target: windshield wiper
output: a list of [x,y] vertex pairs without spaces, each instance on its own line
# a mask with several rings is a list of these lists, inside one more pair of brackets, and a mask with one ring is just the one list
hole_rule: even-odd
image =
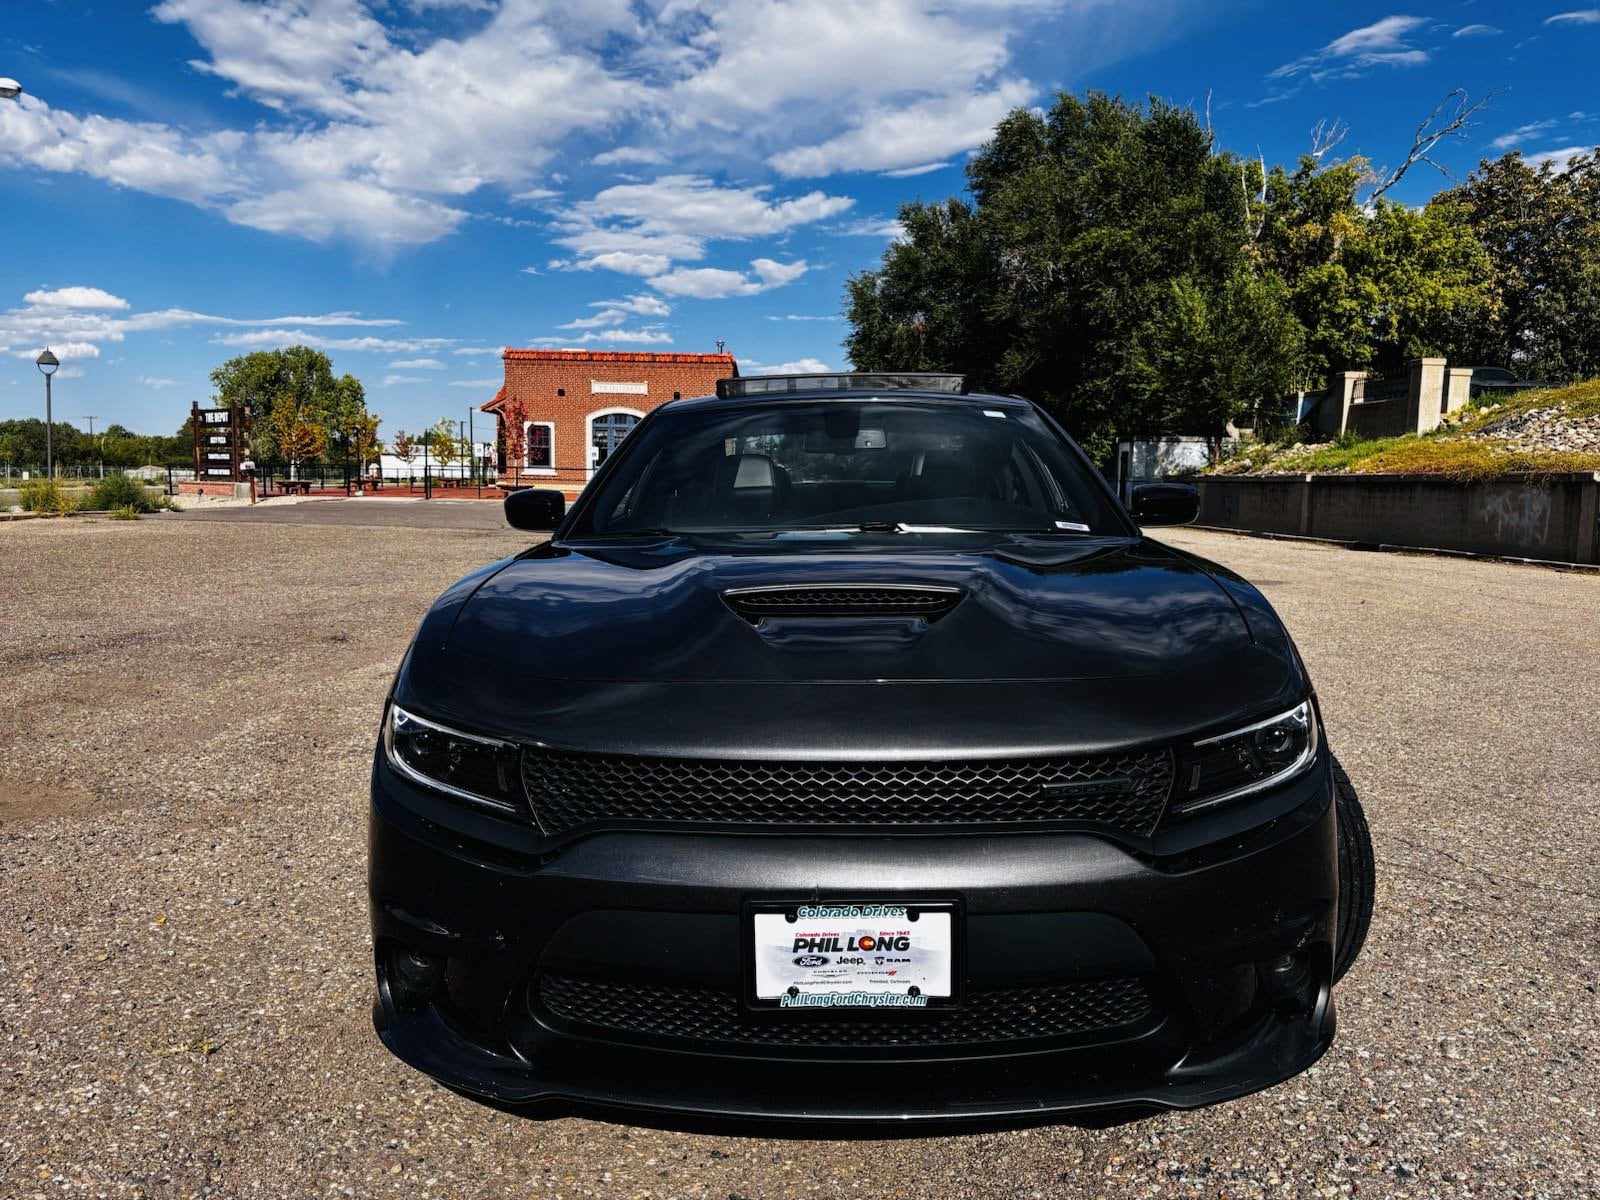
[[588,534],[585,538],[576,540],[587,540],[617,538],[650,537],[667,537],[684,536],[682,531],[658,527],[646,527],[646,528],[614,530]]
[[849,524],[789,527],[791,529],[812,529],[820,531],[872,533],[977,533],[983,530],[937,524],[926,524],[898,521],[876,520]]

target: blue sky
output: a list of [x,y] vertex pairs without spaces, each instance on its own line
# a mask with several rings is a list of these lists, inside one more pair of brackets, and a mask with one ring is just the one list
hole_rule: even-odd
[[[1439,160],[1462,176],[1482,157],[1512,149],[1559,158],[1600,141],[1600,106],[1590,82],[1600,46],[1600,10],[1567,4],[1293,5],[1251,0],[539,0],[163,0],[159,3],[11,0],[0,33],[0,74],[22,82],[24,95],[0,107],[0,417],[42,415],[42,384],[30,360],[46,342],[62,357],[55,414],[81,426],[84,413],[150,433],[175,430],[220,360],[245,350],[306,341],[361,378],[388,432],[457,417],[495,392],[502,345],[709,351],[722,338],[744,369],[843,366],[842,284],[883,253],[900,202],[960,192],[963,161],[1005,110],[1088,88],[1209,105],[1223,147],[1292,162],[1323,118],[1349,125],[1339,152],[1397,161],[1417,123],[1450,88],[1502,89],[1466,142],[1442,146]],[[1447,181],[1420,167],[1391,196],[1418,203]]]

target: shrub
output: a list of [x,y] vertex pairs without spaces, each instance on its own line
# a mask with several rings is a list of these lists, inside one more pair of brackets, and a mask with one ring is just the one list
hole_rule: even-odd
[[61,515],[69,511],[70,505],[58,482],[49,478],[34,478],[21,483],[19,503],[24,510],[44,515]]
[[138,513],[154,512],[163,505],[157,503],[145,486],[136,480],[120,475],[111,475],[99,481],[80,506],[89,510],[115,510],[123,508],[132,508]]
[[139,520],[141,515],[139,510],[132,505],[125,505],[111,510],[108,515],[108,519],[115,520]]

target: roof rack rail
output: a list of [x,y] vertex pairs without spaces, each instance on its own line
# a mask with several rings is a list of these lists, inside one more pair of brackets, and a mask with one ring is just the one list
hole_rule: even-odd
[[904,390],[961,394],[965,392],[965,376],[960,374],[921,372],[839,372],[834,373],[740,376],[719,379],[715,385],[718,398],[734,398],[747,396],[836,390],[874,392]]

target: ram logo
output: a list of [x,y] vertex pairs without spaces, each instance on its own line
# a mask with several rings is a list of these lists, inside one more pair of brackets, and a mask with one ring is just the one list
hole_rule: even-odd
[[796,966],[805,967],[817,967],[826,966],[830,961],[827,956],[812,954],[797,956],[793,961]]

